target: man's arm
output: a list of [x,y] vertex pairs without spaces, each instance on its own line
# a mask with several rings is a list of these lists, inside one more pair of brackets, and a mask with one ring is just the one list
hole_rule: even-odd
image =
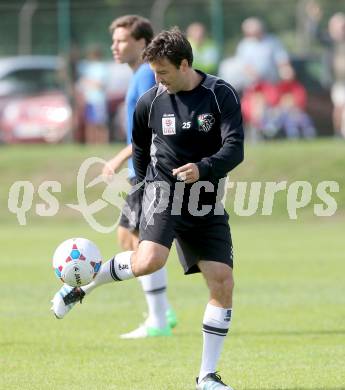
[[199,163],[189,163],[172,170],[172,174],[181,180],[188,184],[194,183],[198,180],[212,180],[221,178],[226,176],[228,172],[235,168],[238,164],[242,162],[244,157],[243,145],[244,137],[242,123],[241,109],[238,96],[229,90],[230,94],[221,100],[220,109],[221,107],[221,122],[220,126],[222,141],[222,146],[217,153],[209,157],[203,158]]
[[151,145],[152,131],[148,124],[149,118],[149,113],[148,106],[145,102],[144,99],[140,99],[136,107],[133,117],[132,142],[133,154],[133,162],[136,176],[139,183],[145,179],[147,167],[150,161],[150,149]]
[[239,164],[244,160],[244,135],[242,123],[242,118],[240,102],[239,98],[230,87],[224,86],[219,86],[217,89],[216,94],[221,112],[221,121],[220,126],[222,142],[222,146],[217,153],[209,157],[204,158],[196,164],[199,170],[199,179],[202,180],[215,178],[216,179],[226,176],[228,172],[235,168]]

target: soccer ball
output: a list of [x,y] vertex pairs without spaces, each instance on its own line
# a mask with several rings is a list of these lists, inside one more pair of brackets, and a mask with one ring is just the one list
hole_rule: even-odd
[[72,238],[61,243],[57,248],[53,256],[53,266],[56,276],[69,285],[73,287],[82,286],[90,283],[97,274],[102,264],[102,260],[100,252],[95,244],[89,240],[84,238]]

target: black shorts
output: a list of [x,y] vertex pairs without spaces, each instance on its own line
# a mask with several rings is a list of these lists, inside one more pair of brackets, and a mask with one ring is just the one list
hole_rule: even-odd
[[[126,203],[123,208],[121,212],[121,216],[120,218],[119,225],[127,229],[132,232],[139,230],[140,218],[141,214],[142,198],[142,191],[139,190],[132,193],[131,192],[127,195],[126,199]],[[135,183],[135,178],[131,178],[129,183],[133,186]]]
[[159,211],[159,191],[147,191],[146,187],[143,202],[143,211],[140,222],[139,235],[140,241],[146,240],[158,243],[170,249],[173,241],[175,239],[178,254],[180,262],[186,274],[201,272],[197,264],[201,260],[221,262],[233,267],[233,255],[231,234],[228,222],[228,214],[224,211],[223,215],[215,215],[195,216],[184,213],[180,215],[172,215],[170,206],[167,206],[165,210]]

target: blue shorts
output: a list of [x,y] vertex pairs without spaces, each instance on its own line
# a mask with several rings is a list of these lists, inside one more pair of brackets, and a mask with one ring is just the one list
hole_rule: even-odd
[[90,103],[86,103],[85,109],[84,113],[86,122],[90,124],[101,125],[103,125],[107,123],[107,116],[108,118],[106,107],[102,104],[103,105],[99,104],[98,105]]

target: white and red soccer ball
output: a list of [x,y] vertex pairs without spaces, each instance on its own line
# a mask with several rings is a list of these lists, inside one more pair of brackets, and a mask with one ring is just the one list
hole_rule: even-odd
[[61,243],[57,248],[53,256],[53,266],[56,276],[69,285],[73,287],[83,286],[91,282],[97,274],[102,264],[102,258],[99,250],[95,244],[89,240],[84,238],[72,238]]

